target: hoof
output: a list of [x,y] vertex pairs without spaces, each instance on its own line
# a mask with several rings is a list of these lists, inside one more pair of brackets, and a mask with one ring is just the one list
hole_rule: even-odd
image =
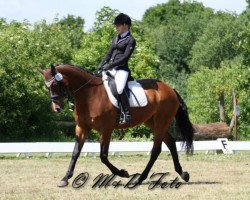
[[135,185],[141,185],[143,181],[147,179],[147,177],[141,175],[135,182]]
[[120,176],[123,177],[129,178],[130,177],[128,172],[126,170],[122,169],[120,171]]
[[138,178],[140,179],[136,180],[134,184],[137,185],[141,185],[145,179]]
[[182,172],[181,177],[185,182],[188,182],[190,177],[188,172]]
[[58,184],[57,186],[60,187],[66,187],[68,185],[68,181],[66,180],[61,180]]
[[143,181],[143,180],[138,179],[138,181],[137,179],[134,183],[134,185],[141,185]]

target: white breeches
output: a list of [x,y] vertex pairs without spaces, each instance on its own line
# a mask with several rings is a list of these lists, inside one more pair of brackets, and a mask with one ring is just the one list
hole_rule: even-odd
[[124,70],[119,70],[111,69],[113,70],[109,70],[110,74],[114,76],[115,77],[115,81],[117,89],[118,94],[122,94],[123,91],[126,84],[129,73],[130,72],[128,72]]

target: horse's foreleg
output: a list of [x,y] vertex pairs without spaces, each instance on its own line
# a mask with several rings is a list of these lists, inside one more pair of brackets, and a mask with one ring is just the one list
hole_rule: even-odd
[[111,133],[107,134],[108,133],[104,133],[101,135],[101,139],[100,143],[101,145],[100,156],[102,163],[104,163],[110,170],[114,175],[117,175],[121,177],[129,177],[129,175],[127,171],[122,169],[120,170],[111,164],[108,159],[108,153],[110,141],[111,135]]
[[73,175],[74,169],[78,158],[81,152],[81,150],[85,141],[86,136],[87,132],[84,132],[83,129],[78,126],[76,128],[76,140],[74,148],[72,155],[72,157],[67,171],[66,174],[63,179],[59,182],[58,187],[63,187],[68,185],[68,179],[70,179]]
[[187,182],[189,181],[189,176],[188,172],[183,172],[182,168],[179,161],[176,145],[175,141],[173,137],[167,133],[167,134],[164,138],[164,140],[163,140],[165,144],[166,144],[169,149],[171,153],[175,169],[175,170],[182,178],[184,180]]

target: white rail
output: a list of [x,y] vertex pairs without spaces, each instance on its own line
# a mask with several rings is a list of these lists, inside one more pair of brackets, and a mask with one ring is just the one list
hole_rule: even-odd
[[[25,143],[0,143],[0,153],[16,153],[20,154],[39,153],[51,153],[72,153],[74,146],[74,142],[29,142]],[[210,141],[194,141],[194,151],[212,151],[221,150],[225,153],[232,153],[235,151],[250,151],[250,141],[229,141],[225,138],[219,138],[221,139]],[[111,152],[149,152],[153,146],[153,142],[111,142],[109,150]],[[86,142],[83,147],[82,152],[87,153],[100,153],[100,144],[96,143]],[[184,151],[186,150],[182,147],[180,142],[177,142],[177,152]],[[166,145],[162,144],[162,151],[169,151]]]

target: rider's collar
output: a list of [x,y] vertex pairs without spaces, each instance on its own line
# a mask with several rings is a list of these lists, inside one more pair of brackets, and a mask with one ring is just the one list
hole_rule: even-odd
[[131,32],[127,31],[123,33],[119,36],[122,38],[126,37],[128,34],[129,36],[129,33]]

